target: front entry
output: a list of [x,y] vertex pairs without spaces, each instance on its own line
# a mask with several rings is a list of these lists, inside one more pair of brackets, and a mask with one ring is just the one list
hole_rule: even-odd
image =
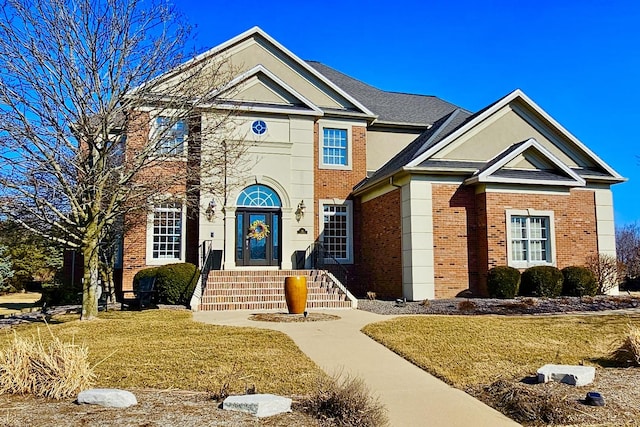
[[253,210],[237,210],[236,215],[236,265],[241,266],[280,266],[280,246],[279,241],[280,215],[279,211]]
[[236,210],[236,266],[280,266],[281,255],[280,250],[281,232],[280,234],[281,220],[280,200],[272,189],[261,185],[254,185],[243,190],[238,199],[238,206]]

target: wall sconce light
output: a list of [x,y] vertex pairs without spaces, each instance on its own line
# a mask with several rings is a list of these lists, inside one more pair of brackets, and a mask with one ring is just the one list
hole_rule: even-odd
[[306,208],[302,199],[299,204],[298,203],[297,208],[295,212],[295,216],[298,223],[304,216],[304,211]]
[[208,221],[212,221],[215,215],[215,210],[217,206],[217,205],[214,199],[212,199],[209,203],[205,212],[206,213],[206,217]]

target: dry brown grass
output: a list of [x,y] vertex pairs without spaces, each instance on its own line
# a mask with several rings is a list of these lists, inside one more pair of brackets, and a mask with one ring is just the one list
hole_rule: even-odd
[[317,387],[311,395],[301,403],[305,411],[319,420],[322,425],[377,427],[388,426],[388,420],[385,408],[376,397],[373,397],[362,379],[346,374],[339,373],[318,382]]
[[640,366],[640,330],[637,326],[629,325],[627,333],[622,345],[612,353],[612,359],[621,364],[632,366]]
[[48,344],[44,344],[39,328],[37,336],[23,337],[15,333],[9,346],[0,352],[0,393],[25,394],[32,394],[38,397],[44,397],[58,399],[74,396],[82,390],[92,386],[95,375],[88,361],[88,349],[84,346],[76,345],[72,342],[64,342],[52,334],[48,338]]
[[[74,340],[89,349],[89,362],[95,366],[96,382],[99,387],[172,389],[217,392],[226,381],[231,381],[227,388],[232,393],[244,393],[245,389],[253,386],[261,392],[289,395],[306,394],[312,391],[314,383],[325,374],[306,356],[302,353],[290,338],[279,332],[259,329],[224,327],[193,322],[191,312],[184,310],[150,310],[141,312],[127,312],[113,311],[101,314],[98,320],[80,323],[76,314],[53,319],[62,323],[50,325],[53,333],[62,340]],[[19,334],[26,335],[35,332],[35,325],[15,327]],[[0,338],[0,346],[8,344],[12,339],[12,333]],[[230,370],[234,370],[238,373],[230,378]]]
[[484,388],[484,393],[490,396],[498,410],[519,423],[565,424],[570,419],[567,415],[573,411],[566,396],[552,392],[549,388],[538,388],[519,383],[514,383],[503,380],[499,380]]
[[10,315],[19,313],[24,310],[28,310],[35,306],[35,304],[41,297],[41,293],[23,292],[18,292],[14,293],[11,293],[0,295],[0,315],[8,316]]
[[488,316],[419,316],[403,317],[368,325],[362,330],[366,334],[422,368],[457,387],[462,387],[480,384],[490,384],[501,378],[511,379],[524,377],[534,372],[545,363],[572,364],[584,363],[593,365],[607,361],[611,353],[623,340],[627,324],[640,325],[640,316],[600,315],[583,316],[575,315],[536,317],[526,316],[510,317]]

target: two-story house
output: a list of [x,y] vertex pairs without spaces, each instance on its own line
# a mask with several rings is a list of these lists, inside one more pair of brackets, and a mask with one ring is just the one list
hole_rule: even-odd
[[[251,164],[224,198],[201,191],[199,209],[190,216],[180,201],[152,203],[146,220],[128,230],[123,243],[123,287],[130,288],[134,274],[144,267],[184,261],[200,264],[211,253],[214,268],[193,301],[202,309],[257,308],[279,307],[281,297],[250,285],[304,269],[313,282],[339,282],[337,267],[348,277],[346,287],[353,293],[376,292],[377,296],[415,300],[453,297],[466,290],[482,295],[485,291],[487,270],[496,265],[509,265],[523,269],[533,265],[583,265],[587,256],[599,253],[615,255],[615,245],[611,185],[625,180],[518,89],[474,114],[436,97],[381,91],[318,62],[304,61],[256,27],[200,55],[196,61],[208,61],[223,54],[236,68],[231,101],[237,106],[237,131],[253,143],[247,154]],[[174,138],[186,138],[187,125],[176,125]],[[129,135],[127,140],[142,144],[146,135]],[[208,111],[203,111],[199,126],[206,126]],[[333,271],[328,279],[313,268]],[[351,305],[334,301],[326,306]],[[344,300],[345,288],[335,292]],[[152,120],[142,113],[137,119]],[[203,182],[212,177],[199,176]]]

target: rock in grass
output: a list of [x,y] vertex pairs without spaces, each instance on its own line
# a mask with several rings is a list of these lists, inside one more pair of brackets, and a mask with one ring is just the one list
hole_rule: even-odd
[[556,381],[576,386],[581,386],[592,383],[595,377],[595,368],[587,366],[563,365],[559,365],[547,364],[540,368],[537,372],[538,383],[545,383],[551,381]]
[[286,412],[291,412],[291,407],[292,399],[270,394],[251,394],[253,395],[231,396],[227,397],[223,402],[223,409],[244,412],[259,417],[266,417]]
[[124,408],[138,404],[137,403],[137,399],[131,392],[117,389],[88,389],[79,393],[77,400],[79,404],[94,404],[107,407]]

